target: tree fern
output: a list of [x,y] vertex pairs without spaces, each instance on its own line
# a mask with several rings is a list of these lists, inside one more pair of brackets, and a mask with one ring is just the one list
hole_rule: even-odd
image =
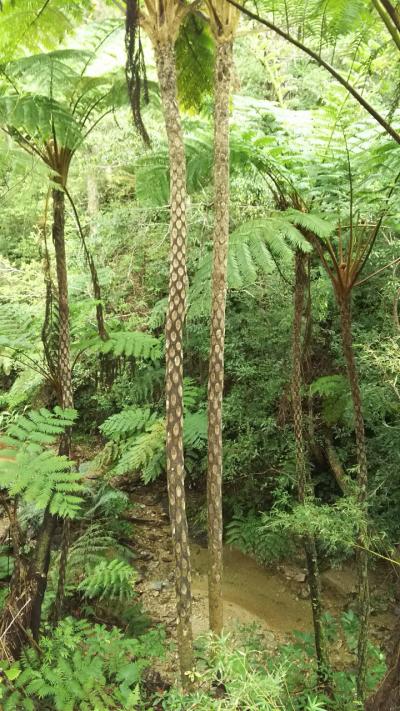
[[[24,138],[20,138],[20,132],[27,133],[34,140],[44,144],[53,139],[53,125],[55,129],[59,144],[70,149],[75,150],[79,146],[83,139],[81,128],[67,108],[55,100],[46,96],[27,94],[22,96],[18,94],[12,94],[0,97],[0,122],[9,127],[9,134],[24,145]],[[27,140],[25,145],[29,145]]]

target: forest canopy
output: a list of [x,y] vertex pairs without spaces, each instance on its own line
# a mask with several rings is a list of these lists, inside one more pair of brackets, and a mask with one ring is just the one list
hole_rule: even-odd
[[316,711],[397,711],[400,707],[399,659],[400,413],[400,209],[400,5],[388,0],[194,0],[2,0],[0,12],[0,707],[9,710],[102,711],[106,709]]

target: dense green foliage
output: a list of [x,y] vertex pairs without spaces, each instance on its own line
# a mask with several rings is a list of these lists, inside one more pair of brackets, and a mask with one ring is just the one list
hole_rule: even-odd
[[[0,325],[0,498],[6,530],[17,527],[18,547],[4,538],[0,561],[0,604],[5,605],[14,561],[29,561],[47,513],[57,517],[39,644],[26,645],[19,661],[2,660],[0,698],[3,709],[100,710],[104,709],[350,711],[360,708],[355,696],[357,603],[338,620],[324,617],[331,653],[338,641],[346,647],[346,664],[332,664],[333,694],[320,687],[311,635],[295,635],[272,654],[255,631],[199,641],[193,690],[163,689],[146,682],[146,669],[167,650],[162,629],[150,629],[134,588],[139,576],[133,551],[139,534],[126,512],[135,505],[135,487],[160,485],[166,491],[164,327],[168,293],[169,161],[151,46],[143,39],[151,102],[142,111],[152,145],[145,149],[134,129],[125,89],[123,19],[116,2],[4,1],[0,4]],[[223,432],[225,541],[268,566],[301,559],[301,540],[312,534],[324,567],[353,562],[358,533],[368,517],[366,542],[372,561],[395,556],[400,534],[399,249],[400,145],[325,70],[282,38],[243,17],[235,46],[235,77],[231,102],[230,157],[231,181]],[[213,210],[212,75],[214,48],[204,12],[187,17],[177,41],[178,84],[187,163],[189,292],[184,341],[184,446],[190,532],[202,541],[206,533],[207,399]],[[324,2],[260,1],[257,11],[336,68],[397,131],[399,127],[398,39],[366,0]],[[67,151],[66,229],[74,411],[58,407],[54,361],[58,336],[57,278],[51,233],[50,193],[59,179],[58,148]],[[363,267],[352,292],[353,339],[362,396],[369,470],[368,503],[364,508],[357,494],[357,429],[342,344],[338,299],[328,272],[337,257],[343,270],[356,253]],[[307,255],[308,282],[303,326],[302,401],[314,499],[298,502],[291,394],[294,256],[299,251]],[[54,626],[55,603],[63,560],[60,519],[71,520],[69,556],[65,564],[64,617]],[[370,693],[386,671],[382,651],[369,642],[367,688]],[[91,264],[96,265],[108,338],[98,334]],[[71,459],[56,452],[60,437],[73,434]]]

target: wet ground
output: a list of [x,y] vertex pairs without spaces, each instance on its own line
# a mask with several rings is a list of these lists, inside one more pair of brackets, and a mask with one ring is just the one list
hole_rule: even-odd
[[[297,564],[286,564],[277,569],[267,569],[248,556],[226,546],[224,553],[224,574],[223,591],[226,631],[232,630],[241,624],[257,623],[264,632],[266,644],[273,649],[281,642],[287,640],[293,631],[312,631],[312,620],[305,569]],[[135,527],[135,534],[132,546],[136,551],[135,566],[139,572],[139,578],[136,588],[143,607],[153,620],[165,624],[168,637],[174,639],[175,609],[172,554],[169,523],[165,494],[162,489],[138,488],[131,494],[135,505],[129,515]],[[351,606],[355,596],[356,584],[354,565],[349,564],[343,570],[330,570],[322,573],[324,608],[336,617]],[[193,627],[195,636],[208,630],[207,586],[207,550],[197,543],[191,543],[192,559]],[[393,628],[394,620],[387,594],[385,576],[380,569],[371,578],[371,583],[375,608],[372,619],[372,635],[376,642],[385,642]]]

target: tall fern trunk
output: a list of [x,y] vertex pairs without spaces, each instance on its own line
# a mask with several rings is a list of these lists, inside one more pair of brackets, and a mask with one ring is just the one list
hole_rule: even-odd
[[[58,302],[58,328],[59,332],[57,374],[60,404],[62,408],[73,408],[73,397],[70,355],[70,335],[67,267],[65,247],[65,196],[63,190],[53,189],[53,241],[55,250]],[[36,547],[34,559],[31,568],[31,578],[36,582],[33,596],[31,620],[31,628],[34,639],[38,639],[41,620],[41,609],[47,585],[47,578],[50,561],[51,544],[57,520],[52,514],[47,506],[44,516]],[[57,619],[61,611],[64,594],[65,570],[69,537],[69,520],[65,519],[63,524],[62,547],[61,551],[58,587],[55,606]],[[61,439],[59,447],[59,454],[70,457],[70,432],[66,432]]]
[[[307,256],[298,250],[295,259],[295,279],[293,333],[292,360],[292,402],[296,455],[296,474],[299,504],[304,504],[313,494],[308,459],[305,447],[303,415],[301,390],[302,386],[302,322],[304,307],[304,297],[307,281],[305,266]],[[315,539],[313,535],[306,535],[303,541],[305,552],[308,574],[312,611],[318,675],[322,684],[326,685],[328,670],[328,660],[322,622],[322,608],[321,591],[318,561]]]
[[[19,580],[19,590],[15,585],[11,588],[9,597],[3,613],[0,627],[1,651],[8,657],[18,658],[27,635],[27,630],[31,630],[34,641],[38,640],[41,621],[42,605],[47,585],[47,579],[50,562],[51,546],[57,521],[56,517],[51,514],[49,505],[46,507],[37,539],[34,554],[23,584]],[[72,380],[71,376],[68,290],[64,232],[65,214],[64,191],[53,189],[53,227],[52,231],[55,250],[58,292],[59,328],[58,361],[57,365],[58,377],[58,397],[61,407],[66,408],[73,406]],[[70,433],[65,433],[60,442],[59,453],[69,457],[70,451]]]
[[227,263],[229,232],[229,103],[232,66],[232,41],[217,43],[214,91],[215,100],[214,121],[214,202],[215,222],[213,240],[213,261],[209,368],[208,389],[208,466],[207,489],[208,521],[208,556],[209,622],[211,631],[220,635],[223,628],[223,602],[222,595],[223,549],[222,480],[223,466],[222,411],[224,380],[225,315],[227,283]]
[[180,669],[183,685],[188,683],[187,673],[193,666],[191,575],[190,553],[185,505],[183,433],[183,331],[186,307],[187,276],[186,269],[186,162],[180,116],[177,100],[177,86],[174,48],[171,39],[155,44],[156,62],[169,148],[170,184],[170,260],[169,293],[166,323],[166,443],[168,494],[175,568],[175,579],[177,614],[177,634]]
[[357,561],[358,589],[360,612],[360,628],[358,642],[357,695],[362,702],[365,696],[365,682],[367,667],[368,628],[369,624],[370,602],[368,571],[368,554],[365,549],[367,545],[367,511],[368,479],[367,456],[364,421],[362,409],[362,401],[358,375],[354,354],[352,336],[351,303],[351,294],[337,292],[340,310],[343,351],[345,358],[353,405],[357,453],[358,472],[357,481],[357,494],[358,502],[363,511],[364,517],[358,536]]

